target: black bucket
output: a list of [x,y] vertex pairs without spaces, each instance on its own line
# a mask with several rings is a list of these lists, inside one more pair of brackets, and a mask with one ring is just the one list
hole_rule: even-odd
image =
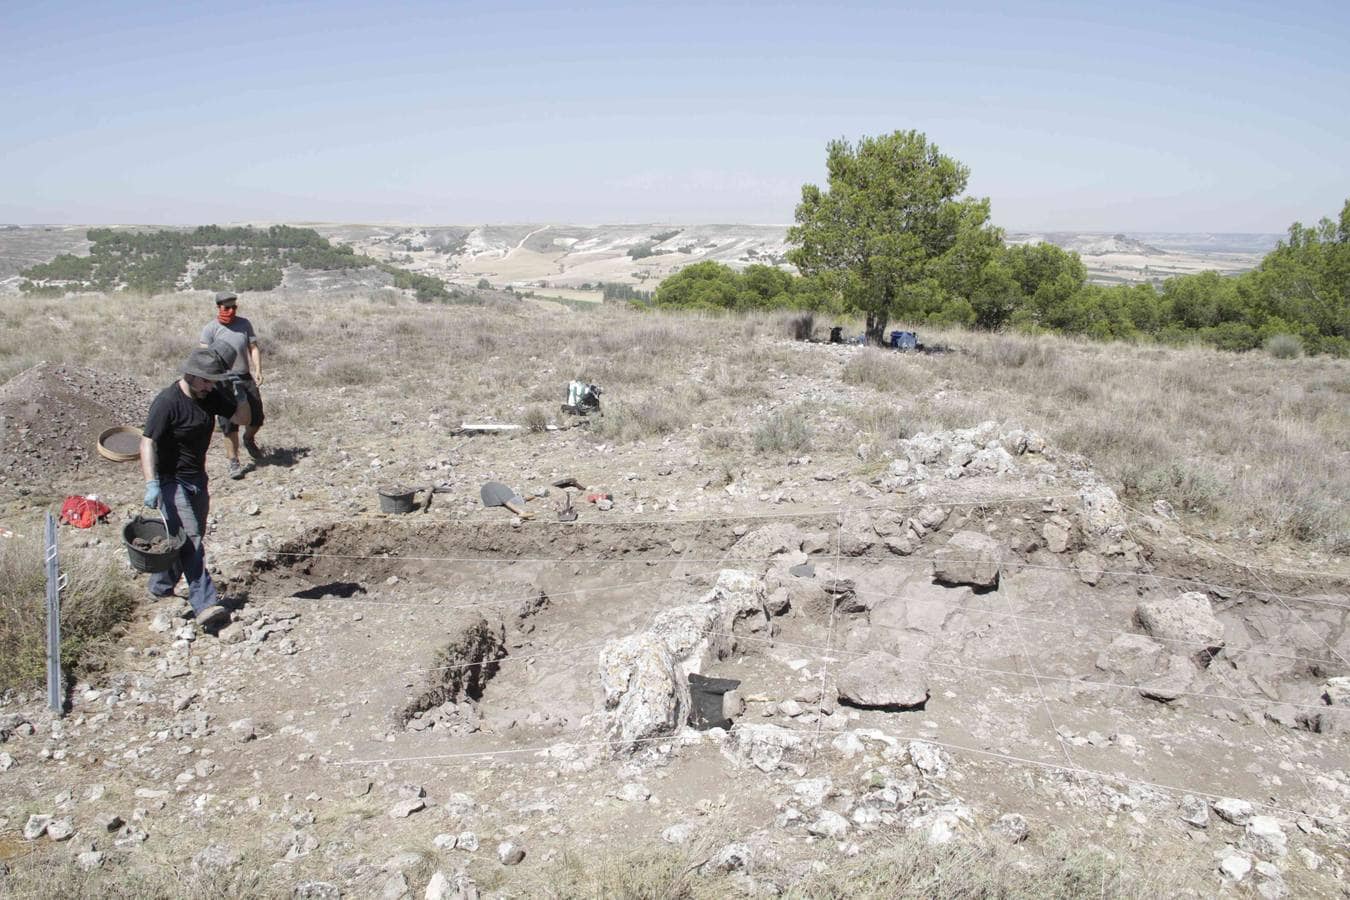
[[415,497],[417,490],[398,485],[380,487],[378,490],[380,509],[384,513],[401,514],[411,513],[416,508]]
[[706,677],[695,673],[690,673],[688,677],[691,697],[691,708],[689,722],[697,730],[707,730],[713,728],[729,728],[733,722],[724,715],[724,694],[739,688],[741,681],[734,679]]
[[[130,564],[136,570],[143,573],[157,573],[169,570],[177,559],[186,539],[185,533],[181,531],[175,534],[170,534],[166,524],[162,519],[152,519],[138,515],[124,525],[122,535]],[[153,542],[167,538],[170,544],[170,548],[159,552],[149,552],[136,547],[133,542],[138,540]]]

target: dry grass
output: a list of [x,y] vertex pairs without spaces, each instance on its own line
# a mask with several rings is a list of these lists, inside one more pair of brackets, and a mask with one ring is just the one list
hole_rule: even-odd
[[800,405],[772,413],[756,429],[753,436],[753,446],[756,451],[762,453],[799,453],[810,449],[812,442],[812,429],[809,423],[809,409]]
[[[69,533],[58,534],[58,562],[68,580],[61,598],[62,664],[68,675],[80,676],[99,667],[122,623],[130,616],[134,606],[133,586],[117,567],[94,561],[69,545]],[[41,541],[18,536],[0,541],[0,688],[39,688],[45,683],[46,649],[45,565]]]
[[[947,354],[901,354],[872,348],[827,356],[788,339],[790,312],[721,316],[644,312],[608,305],[584,316],[552,313],[506,303],[478,307],[427,305],[354,291],[350,295],[289,293],[245,296],[241,309],[258,327],[267,357],[269,430],[348,426],[338,388],[419,421],[434,412],[449,416],[531,416],[528,405],[561,403],[566,382],[576,377],[603,386],[605,417],[593,425],[597,440],[621,442],[678,437],[699,423],[694,441],[727,452],[750,453],[754,445],[710,436],[702,429],[744,432],[765,400],[795,403],[807,383],[824,404],[836,403],[843,431],[816,428],[815,450],[855,451],[858,441],[885,444],[917,431],[969,426],[988,419],[1037,429],[1057,446],[1081,453],[1107,478],[1143,504],[1162,497],[1210,527],[1256,528],[1263,540],[1291,540],[1341,552],[1350,551],[1350,513],[1338,499],[1350,495],[1350,363],[1321,357],[1279,358],[1268,353],[1232,354],[1206,349],[1094,343],[1051,336],[993,335],[919,328],[924,343],[954,348]],[[120,296],[61,299],[11,297],[0,312],[0,375],[13,375],[43,358],[143,375],[151,386],[165,383],[214,309],[200,294],[146,299]],[[149,319],[164,338],[143,339]]]

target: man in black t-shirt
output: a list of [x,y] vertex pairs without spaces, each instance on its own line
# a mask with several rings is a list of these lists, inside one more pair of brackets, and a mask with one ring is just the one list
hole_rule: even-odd
[[232,394],[218,387],[226,379],[230,364],[216,349],[198,348],[187,357],[181,379],[157,394],[149,410],[140,447],[140,457],[146,484],[144,505],[160,508],[171,533],[184,532],[187,538],[174,565],[168,571],[151,575],[149,591],[160,598],[170,596],[181,577],[188,581],[189,600],[200,627],[228,619],[228,611],[219,604],[216,589],[205,566],[203,539],[209,507],[205,462],[215,416],[225,417],[239,425],[249,424],[249,404],[237,404]]

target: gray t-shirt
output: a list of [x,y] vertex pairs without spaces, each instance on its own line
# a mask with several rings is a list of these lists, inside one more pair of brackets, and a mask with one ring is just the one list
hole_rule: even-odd
[[256,335],[250,321],[246,318],[237,316],[228,326],[214,320],[204,327],[199,341],[209,347],[214,343],[218,342],[228,345],[234,352],[234,362],[230,370],[231,375],[251,374],[251,365],[248,351],[251,346],[257,343]]

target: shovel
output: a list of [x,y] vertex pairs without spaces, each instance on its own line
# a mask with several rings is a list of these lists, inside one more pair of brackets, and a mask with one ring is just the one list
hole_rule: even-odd
[[525,501],[509,487],[503,484],[495,482],[488,482],[483,485],[480,491],[480,497],[485,507],[504,507],[516,515],[527,520],[535,515],[524,507]]

